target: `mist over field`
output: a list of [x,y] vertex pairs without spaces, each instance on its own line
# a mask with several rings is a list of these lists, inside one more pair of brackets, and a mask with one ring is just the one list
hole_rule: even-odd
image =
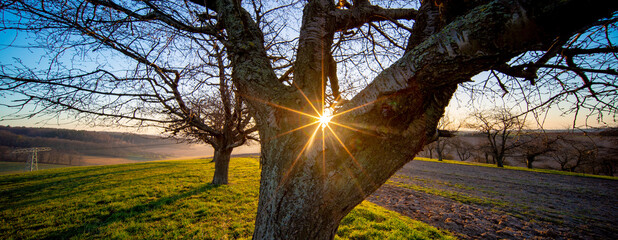
[[[71,166],[104,165],[131,163],[159,160],[196,158],[208,158],[213,156],[213,148],[205,144],[200,144],[181,142],[174,139],[168,139],[160,136],[110,132],[101,132],[47,128],[8,127],[0,126],[0,162],[19,162],[24,163],[30,156],[24,153],[17,154],[11,153],[16,149],[36,147],[51,147],[52,151],[39,153],[38,159],[40,164],[49,164]],[[233,154],[242,154],[259,152],[258,145],[254,144],[250,146],[243,146],[235,150]],[[2,165],[6,169],[9,165]]]

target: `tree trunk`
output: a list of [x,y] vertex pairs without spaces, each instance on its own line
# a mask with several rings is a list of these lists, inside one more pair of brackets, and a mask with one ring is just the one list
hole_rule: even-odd
[[496,156],[494,157],[498,168],[499,166],[500,168],[504,167],[504,156]]
[[440,139],[438,136],[438,139],[436,141],[436,150],[438,157],[438,161],[442,161],[443,160],[442,151],[441,146]]
[[[225,27],[229,55],[233,66],[232,76],[239,93],[248,98],[248,102],[257,124],[261,141],[261,178],[258,208],[253,239],[333,239],[341,219],[367,196],[372,193],[426,145],[435,140],[438,122],[459,83],[467,81],[473,76],[498,64],[503,63],[528,50],[547,49],[559,34],[568,34],[584,25],[565,21],[576,15],[586,19],[587,14],[579,14],[580,6],[570,6],[569,11],[554,12],[546,5],[555,1],[516,1],[493,1],[482,7],[474,8],[439,32],[431,32],[433,36],[422,39],[416,47],[412,47],[396,62],[379,74],[369,85],[341,107],[336,113],[347,113],[333,120],[344,126],[362,128],[356,131],[341,127],[328,127],[329,137],[320,134],[320,128],[309,128],[312,119],[306,115],[315,115],[323,104],[320,95],[324,93],[326,74],[323,65],[332,45],[333,31],[338,30],[331,20],[357,18],[331,15],[338,12],[330,0],[309,1],[305,6],[294,70],[294,87],[286,86],[279,81],[266,54],[262,33],[250,14],[238,5],[240,1],[218,0],[216,8],[220,24]],[[588,13],[594,13],[596,8],[589,7]],[[583,6],[594,5],[587,2]]]
[[[399,138],[384,138],[352,133],[348,130],[332,128],[344,144],[356,138],[361,146],[346,145],[347,152],[333,134],[327,133],[323,138],[318,128],[312,143],[305,145],[309,140],[306,134],[294,134],[262,143],[262,169],[258,209],[253,239],[333,239],[341,220],[358,204],[387,180],[396,171],[413,158],[415,153],[421,149],[427,139],[423,134],[416,141],[403,141]],[[387,146],[397,150],[385,152]]]
[[215,149],[215,153],[213,159],[215,163],[215,170],[212,182],[212,184],[217,185],[228,184],[228,174],[230,158],[233,149],[229,149],[223,148],[225,149]]
[[219,157],[221,151],[219,151],[215,150],[213,157],[210,162],[211,163],[215,163],[216,161]]
[[532,169],[533,167],[533,163],[535,160],[535,156],[526,156],[526,164],[527,168]]

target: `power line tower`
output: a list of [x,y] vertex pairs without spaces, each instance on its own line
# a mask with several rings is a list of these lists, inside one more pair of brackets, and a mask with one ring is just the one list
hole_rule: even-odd
[[25,170],[28,171],[38,170],[38,152],[49,151],[53,150],[52,149],[48,147],[36,147],[32,148],[26,148],[14,150],[12,153],[16,154],[17,153],[30,153],[30,159],[26,161],[26,165]]

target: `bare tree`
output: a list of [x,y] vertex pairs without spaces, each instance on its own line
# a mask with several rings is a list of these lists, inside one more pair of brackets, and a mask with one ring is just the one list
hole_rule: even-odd
[[170,114],[172,124],[165,125],[166,130],[175,136],[181,136],[182,138],[205,143],[213,147],[214,151],[214,155],[212,160],[215,164],[215,171],[213,177],[212,184],[218,185],[223,184],[228,184],[228,173],[231,154],[234,148],[244,145],[249,140],[259,141],[258,137],[253,134],[258,130],[249,114],[248,109],[242,97],[233,93],[235,92],[228,73],[229,69],[224,58],[225,55],[223,49],[220,49],[216,43],[212,43],[212,49],[210,54],[214,61],[217,73],[212,75],[218,78],[219,82],[214,84],[218,90],[202,97],[192,99],[189,103],[189,114]]
[[520,137],[518,140],[520,143],[518,148],[524,157],[527,168],[533,168],[533,164],[539,156],[550,152],[554,150],[552,146],[558,139],[558,137],[549,135],[542,132],[529,132]]
[[[586,165],[590,164],[596,160],[598,149],[592,138],[585,136],[581,137],[577,136],[561,136],[557,142],[557,150],[551,153],[552,159],[558,163],[562,171],[568,171],[573,172]],[[578,139],[583,138],[585,139]]]
[[457,131],[453,128],[454,123],[453,120],[448,117],[448,115],[444,115],[440,120],[437,127],[438,135],[435,141],[435,150],[438,156],[438,160],[441,161],[443,160],[444,150],[448,146],[449,140],[447,139],[454,137],[453,132]]
[[618,168],[618,148],[618,128],[610,128],[602,129],[599,133],[598,149],[598,156],[593,167],[592,174],[604,174],[610,176],[614,176]]
[[468,142],[461,139],[460,136],[458,136],[451,139],[450,143],[452,147],[456,152],[457,156],[458,157],[460,161],[466,161],[472,157],[475,146],[472,144]]
[[[253,135],[257,130],[242,97],[235,94],[230,77],[231,71],[224,47],[216,40],[216,36],[197,34],[189,36],[173,28],[162,28],[148,24],[135,15],[125,15],[122,11],[97,13],[98,9],[122,8],[109,1],[81,2],[77,1],[66,5],[47,3],[28,5],[35,3],[2,3],[13,16],[4,16],[4,31],[34,31],[42,35],[29,47],[45,49],[53,54],[49,68],[37,69],[27,66],[1,66],[0,76],[3,80],[1,91],[16,94],[21,97],[16,104],[3,104],[10,107],[19,107],[33,103],[41,107],[37,111],[17,118],[29,117],[35,114],[46,114],[67,111],[78,114],[84,120],[98,125],[153,126],[160,128],[174,135],[208,144],[214,148],[215,171],[212,184],[227,184],[229,160],[233,149],[246,143],[248,139],[258,139]],[[114,56],[114,60],[127,63],[130,67],[126,70],[110,64],[92,60],[87,55],[83,58],[97,65],[92,67],[63,62],[67,51],[78,55],[82,50],[97,57],[97,51]],[[178,52],[189,52],[188,56],[178,59]],[[176,7],[176,3],[170,3],[167,7]],[[73,56],[69,61],[76,61],[77,56]],[[127,12],[138,9],[123,9]]]
[[435,146],[435,142],[430,144],[429,144],[425,146],[424,147],[417,155],[420,157],[426,157],[432,159],[433,159],[433,155],[435,151],[436,147]]
[[[254,239],[332,239],[342,218],[366,197],[373,192],[426,145],[436,140],[437,124],[457,87],[481,72],[513,64],[515,59],[532,59],[531,52],[543,58],[556,59],[555,50],[593,53],[615,59],[612,38],[606,38],[603,44],[585,49],[569,44],[573,38],[578,43],[588,41],[577,37],[596,27],[615,28],[617,2],[576,0],[558,1],[541,0],[447,1],[377,1],[372,4],[366,0],[345,1],[315,0],[299,3],[295,1],[235,1],[231,0],[149,1],[124,2],[107,0],[44,2],[2,1],[2,9],[25,20],[3,24],[21,30],[34,30],[53,39],[84,39],[84,49],[112,48],[131,54],[144,53],[137,59],[145,69],[130,77],[162,79],[161,83],[145,93],[124,92],[139,98],[157,100],[152,92],[170,93],[168,100],[187,95],[164,86],[167,82],[182,89],[194,89],[195,78],[180,78],[185,71],[158,62],[162,59],[211,62],[196,55],[202,52],[188,48],[211,38],[223,46],[231,68],[231,77],[238,95],[246,99],[261,139],[261,183]],[[555,78],[540,74],[536,80],[552,81],[566,87],[562,91],[549,93],[556,99],[574,92],[591,92],[580,101],[603,114],[615,114],[612,98],[616,96],[615,71],[609,71],[606,64],[582,68],[584,75],[593,73],[605,76],[581,85],[554,73]],[[538,89],[540,81],[530,81],[517,77],[512,85],[527,95]],[[288,31],[274,31],[269,34],[265,29],[278,26],[283,21],[296,27]],[[49,90],[52,104],[66,105],[67,98]],[[25,82],[7,76],[20,75],[6,70],[2,81]],[[91,81],[83,81],[74,73],[63,79],[74,79],[74,86]],[[100,84],[124,84],[108,76]],[[358,91],[339,91],[343,82]],[[287,38],[286,45],[271,45],[280,38]],[[589,62],[599,56],[577,55]],[[542,69],[559,69],[564,67],[554,64]],[[536,73],[536,65],[523,68]],[[611,60],[608,67],[615,68],[615,61]],[[188,111],[192,108],[172,107]]]
[[477,111],[470,116],[471,122],[468,123],[468,127],[479,130],[486,137],[489,150],[498,167],[503,167],[504,165],[505,154],[518,146],[513,138],[518,135],[525,125],[525,121],[507,109],[503,108],[499,108],[497,109],[482,111]]

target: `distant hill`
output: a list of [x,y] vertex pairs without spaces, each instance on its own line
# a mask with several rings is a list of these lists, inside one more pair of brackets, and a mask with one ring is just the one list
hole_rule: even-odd
[[18,127],[0,126],[0,161],[25,161],[25,154],[12,154],[13,150],[21,148],[42,147],[51,147],[53,150],[47,153],[41,153],[38,160],[43,163],[49,163],[75,165],[75,161],[79,160],[82,156],[92,156],[116,158],[124,158],[142,160],[153,160],[166,158],[165,154],[144,150],[146,147],[170,145],[176,144],[176,140],[160,138],[156,136],[125,133],[103,132],[48,128],[36,128]]

